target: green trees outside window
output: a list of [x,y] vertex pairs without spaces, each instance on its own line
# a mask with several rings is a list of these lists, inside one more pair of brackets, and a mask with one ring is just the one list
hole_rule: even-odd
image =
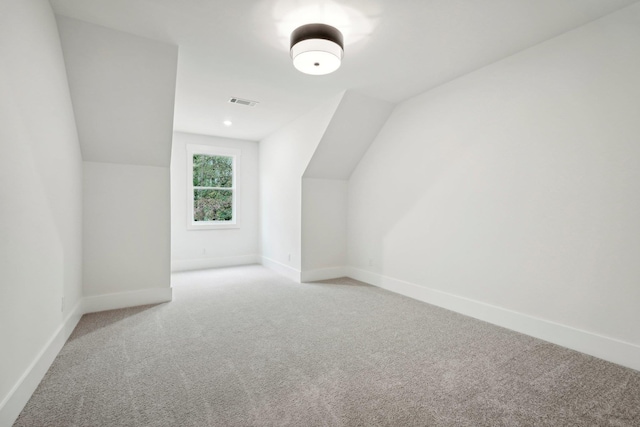
[[198,154],[193,154],[193,218],[194,222],[233,221],[233,194],[234,190],[233,175],[234,161],[233,157]]

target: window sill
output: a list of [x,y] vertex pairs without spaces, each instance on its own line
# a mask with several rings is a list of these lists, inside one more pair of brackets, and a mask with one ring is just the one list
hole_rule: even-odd
[[239,229],[240,225],[236,223],[231,223],[221,224],[211,223],[193,224],[187,224],[187,230],[212,230],[235,229]]

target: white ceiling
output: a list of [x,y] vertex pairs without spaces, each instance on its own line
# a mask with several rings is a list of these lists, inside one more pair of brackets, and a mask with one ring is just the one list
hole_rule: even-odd
[[[368,96],[395,103],[458,77],[638,1],[632,0],[302,0],[50,0],[56,13],[180,46],[174,126],[175,130],[242,139],[259,140],[300,115],[345,90],[353,90]],[[345,34],[345,56],[342,67],[334,73],[326,76],[308,76],[294,70],[288,55],[288,36],[296,26],[311,22],[324,22],[338,27]],[[232,96],[260,101],[254,108],[227,103]],[[226,119],[233,121],[231,128],[221,124]]]

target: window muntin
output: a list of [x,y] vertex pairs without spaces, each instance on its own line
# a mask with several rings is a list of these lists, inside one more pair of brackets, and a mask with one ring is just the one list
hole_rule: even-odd
[[192,160],[193,164],[193,198],[194,202],[193,211],[193,222],[227,222],[233,220],[233,194],[234,190],[233,173],[234,158],[230,156],[221,156],[201,154],[193,154]]
[[238,161],[240,150],[222,149],[206,146],[187,146],[188,198],[187,196],[188,210],[187,227],[191,229],[238,228],[237,214],[238,206],[238,190],[236,185],[238,170]]

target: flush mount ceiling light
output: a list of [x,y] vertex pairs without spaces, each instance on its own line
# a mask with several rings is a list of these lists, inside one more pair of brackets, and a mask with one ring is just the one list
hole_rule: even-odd
[[328,74],[335,71],[339,68],[344,54],[343,39],[342,33],[334,27],[324,24],[315,23],[301,26],[292,32],[291,37],[290,52],[295,68],[302,72],[307,74],[318,75]]

